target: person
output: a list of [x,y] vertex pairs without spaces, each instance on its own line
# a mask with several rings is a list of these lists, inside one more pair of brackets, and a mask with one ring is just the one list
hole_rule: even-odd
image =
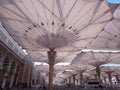
[[47,90],[45,85],[44,87],[43,85],[43,90]]

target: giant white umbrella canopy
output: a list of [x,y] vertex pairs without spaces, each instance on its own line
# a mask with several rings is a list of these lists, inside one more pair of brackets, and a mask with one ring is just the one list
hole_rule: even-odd
[[90,70],[90,69],[94,68],[94,67],[85,63],[81,63],[77,62],[79,63],[72,63],[69,67],[69,69],[77,71],[78,74],[83,74],[86,70]]
[[34,0],[2,0],[0,3],[0,8],[1,18],[0,18],[3,25],[10,34],[23,48],[27,50],[32,57],[34,57],[33,55],[39,56],[39,53],[35,53],[33,52],[47,51],[52,48],[56,49],[58,51],[67,51],[65,52],[74,51],[78,51],[85,48],[89,43],[97,37],[97,36],[102,30],[106,24],[110,21],[112,17],[112,13],[111,12],[112,10],[105,1],[97,0],[92,0],[89,2],[85,0],[68,0],[70,1],[62,0]]
[[[54,72],[56,75],[54,78],[58,77],[56,76],[59,75],[64,72],[64,71],[68,69],[68,66],[64,65],[60,66],[62,65],[55,65],[54,68]],[[61,67],[62,67],[62,68],[61,69]]]
[[90,74],[89,78],[96,79],[97,75],[96,72],[95,68],[94,70],[90,70],[85,72],[88,73],[89,76]]
[[[70,69],[76,70],[78,73],[80,81],[80,86],[84,86],[85,80],[86,77],[84,76],[87,70],[89,70],[93,68],[93,66],[83,63],[73,63],[71,66],[73,67]],[[88,74],[87,76],[89,76]]]
[[119,14],[120,10],[120,6],[118,6],[113,15],[113,17],[114,15],[113,20],[110,21],[105,27],[102,33],[100,33],[98,37],[97,36],[96,41],[95,39],[89,47],[88,45],[89,50],[90,48],[94,49],[98,49],[113,50],[120,50],[120,38],[119,40],[120,36],[120,30],[119,32],[120,28],[120,12]]
[[[54,66],[54,78],[55,80],[54,81],[56,81],[56,77],[58,79],[58,77],[60,77],[60,79],[64,79],[64,75],[62,75],[63,76],[63,78],[61,77],[61,74],[63,74],[63,72],[66,70],[69,69],[69,66],[68,65],[58,65],[57,64]],[[44,63],[42,62],[41,64],[36,66],[37,69],[42,73],[46,73],[44,74],[44,77],[46,77],[46,79],[48,79],[48,75],[49,75],[49,67],[47,63]],[[69,74],[68,77],[72,74]],[[65,77],[67,77],[66,74]],[[63,67],[61,68],[61,67]],[[65,73],[64,73],[65,74]]]
[[87,53],[83,52],[81,53],[80,53],[73,59],[73,63],[74,63],[78,64],[76,63],[81,64],[79,63],[84,64],[85,64],[85,63],[89,65],[91,65],[95,67],[100,66],[104,64],[110,63],[110,62],[114,63],[115,60],[115,62],[120,59],[119,53],[104,52],[85,52]]
[[114,71],[112,75],[116,75],[120,76],[120,67],[118,67],[116,71],[115,69],[115,73]]
[[36,67],[40,72],[44,73],[48,73],[49,71],[49,67],[46,63],[45,65],[43,64],[39,65],[36,66]]
[[111,85],[112,83],[112,74],[116,71],[118,71],[118,67],[116,66],[106,66],[108,67],[103,67],[101,70],[107,74],[108,74],[109,82]]
[[100,69],[101,65],[109,63],[115,60],[120,58],[119,53],[104,52],[86,52],[88,53],[83,52],[83,53],[78,54],[73,61],[73,62],[77,64],[82,63],[82,64],[86,63],[87,64],[95,67],[95,70],[93,70],[97,72],[95,72],[96,78],[97,78],[99,82],[101,82],[101,78],[100,80],[101,76],[100,77],[101,73],[101,70]]
[[110,73],[112,73],[120,69],[119,68],[118,66],[105,66],[101,68],[102,71],[106,73],[112,72]]
[[[13,38],[22,48],[27,50],[27,51],[34,61],[47,62],[48,62],[47,56],[46,52],[50,50],[54,50],[58,53],[55,57],[60,59],[56,59],[56,62],[61,59],[62,55],[62,58],[66,57],[66,53],[67,54],[67,58],[65,58],[65,61],[71,62],[74,58],[76,55],[72,53],[78,52],[75,54],[78,54],[80,50],[81,50],[87,47],[93,40],[97,38],[97,36],[105,29],[103,29],[106,24],[113,18],[112,13],[116,7],[112,7],[104,0],[1,0],[0,3],[0,20],[2,23],[2,25]],[[65,52],[60,55],[59,56],[59,52]]]
[[[71,52],[57,52],[55,63],[55,64],[62,63],[71,63],[74,58],[76,55],[77,54],[80,52],[73,52],[75,53]],[[47,54],[45,51],[41,52],[42,51],[35,51],[31,52],[27,52],[31,54],[32,58],[35,62],[44,62],[49,63],[48,59]],[[34,56],[34,54],[35,54],[35,55]],[[38,56],[38,54],[39,54],[39,55]]]

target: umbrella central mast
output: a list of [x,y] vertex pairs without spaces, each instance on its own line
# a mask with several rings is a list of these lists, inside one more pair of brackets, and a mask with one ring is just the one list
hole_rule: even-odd
[[51,50],[46,53],[48,53],[49,67],[49,87],[48,85],[49,90],[53,90],[52,84],[53,80],[54,68],[54,64],[56,55],[56,51],[53,50],[55,49],[49,49]]

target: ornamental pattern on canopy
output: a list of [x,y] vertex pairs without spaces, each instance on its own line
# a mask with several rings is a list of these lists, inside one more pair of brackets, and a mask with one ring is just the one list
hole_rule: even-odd
[[76,64],[76,66],[82,64],[87,64],[95,67],[99,67],[104,64],[110,63],[114,63],[118,62],[118,61],[120,57],[119,53],[104,52],[85,52],[87,53],[83,52],[79,54],[73,59],[72,64]]
[[105,1],[97,0],[95,0],[91,2],[84,0],[48,0],[10,0],[12,1],[6,0],[2,1],[0,7],[1,16],[1,20],[9,33],[21,46],[29,51],[38,50],[50,49],[51,48],[65,50],[69,51],[76,50],[80,50],[86,47],[90,42],[96,38],[96,37],[101,31],[106,23],[112,18],[111,9],[110,9]]
[[9,33],[13,38],[22,48],[27,50],[27,51],[34,61],[48,62],[48,59],[46,51],[50,49],[54,49],[57,51],[56,62],[54,63],[63,62],[72,62],[72,61],[77,54],[80,53],[79,51],[87,47],[93,40],[97,38],[97,36],[105,29],[103,29],[106,24],[112,19],[112,11],[114,10],[114,6],[113,8],[109,7],[108,2],[107,4],[105,0],[1,0],[0,3],[0,22],[1,20],[3,26]]
[[120,48],[120,30],[119,32],[120,28],[120,12],[119,14],[120,10],[120,6],[118,6],[113,15],[114,15],[114,19],[109,22],[105,27],[102,33],[100,33],[96,39],[96,40],[93,41],[91,45],[86,48],[90,48],[89,49],[91,48],[94,49],[98,49],[113,50],[119,50]]

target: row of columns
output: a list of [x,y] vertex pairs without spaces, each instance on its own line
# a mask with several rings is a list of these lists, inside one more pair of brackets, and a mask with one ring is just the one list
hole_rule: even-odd
[[[101,73],[100,66],[99,66],[97,67],[96,68],[96,77],[97,75],[96,80],[97,78],[100,83],[101,85]],[[112,85],[112,73],[115,71],[104,71],[108,76],[107,75],[109,82],[109,84]],[[118,76],[120,75],[114,75],[116,79],[117,83],[119,83],[119,81]],[[103,77],[105,84],[106,82],[106,77]]]
[[83,86],[83,85],[85,81],[83,77],[82,73],[80,73],[79,78],[80,79],[76,78],[76,75],[73,75],[68,78],[63,80],[61,83],[63,85],[67,85],[67,84],[75,86],[79,86],[77,85]]
[[31,83],[32,87],[36,86],[40,87],[44,87],[46,85],[45,78],[41,75],[40,71],[37,70],[36,67],[34,67],[32,76],[32,80]]
[[[83,75],[81,72],[78,80],[77,78],[76,80],[75,75],[72,75],[72,76],[68,78],[63,80],[61,83],[63,85],[67,85],[67,84],[71,85],[78,86],[78,85],[82,87],[83,86],[84,86],[86,80],[87,82],[88,77],[84,78],[83,79]],[[95,78],[97,79],[102,83],[100,80],[103,79],[105,84],[106,82],[107,84],[106,79],[110,80],[109,81],[110,85],[112,85],[112,72],[107,72],[105,73],[109,76],[101,78],[100,79],[100,75]],[[115,75],[116,80],[117,82],[115,83],[119,83],[119,77],[118,79],[119,75]],[[98,72],[99,74],[101,73],[99,72]],[[108,78],[107,79],[107,77],[108,77]]]
[[32,70],[31,70],[33,65],[32,65],[31,61],[27,60],[23,60],[10,51],[7,47],[3,46],[0,42],[0,87],[4,89],[5,88],[11,88],[20,86],[29,87],[31,83],[30,82],[32,75]]
[[[108,83],[107,80],[108,80],[110,85],[114,84],[113,83],[112,80],[112,78],[114,76],[116,80],[116,82],[115,84],[119,84],[119,79],[120,81],[119,76],[120,75],[113,75],[112,76],[112,72],[106,72],[107,76],[104,76],[103,79],[104,83]],[[108,77],[108,78],[107,79],[107,77]]]

